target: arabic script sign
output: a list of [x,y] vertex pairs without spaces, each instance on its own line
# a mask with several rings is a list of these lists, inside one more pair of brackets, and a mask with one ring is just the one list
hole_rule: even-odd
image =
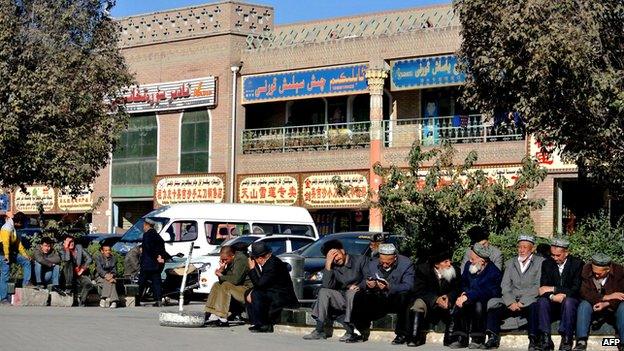
[[403,60],[391,61],[391,90],[397,90],[412,89],[416,88],[420,89],[429,87],[459,85],[465,82],[465,72],[459,71],[457,59],[455,55],[448,55],[444,56],[440,56]]
[[[308,175],[303,177],[302,186],[302,193],[304,206],[310,208],[357,208],[365,205],[368,198],[369,185],[366,175],[359,173],[335,173],[337,174]],[[337,187],[333,180],[336,176],[340,181],[341,186],[345,188],[346,194],[339,194]]]
[[16,210],[27,213],[37,213],[39,204],[43,204],[43,211],[49,212],[54,209],[56,196],[55,190],[46,186],[29,186],[27,189],[27,194],[18,189],[15,193],[15,197],[14,201]]
[[296,178],[288,175],[273,175],[271,176],[251,176],[242,178],[239,184],[238,194],[240,203],[259,204],[295,205],[299,197],[299,186]]
[[349,94],[356,92],[366,92],[368,88],[365,73],[367,68],[366,64],[353,65],[307,70],[293,71],[270,74],[243,76],[243,85],[242,103],[253,103],[279,99]]
[[155,207],[178,203],[219,203],[223,202],[225,194],[225,188],[224,175],[183,175],[181,176],[165,176],[157,177],[155,187]]
[[69,194],[69,190],[67,189],[64,191],[59,191],[57,201],[59,210],[67,212],[83,212],[90,211],[93,206],[93,199],[92,192],[87,189],[85,189],[78,194],[78,195],[74,197]]
[[216,106],[216,77],[208,77],[182,81],[153,84],[139,85],[128,88],[123,97],[123,101],[128,112],[143,112],[173,110],[194,107],[201,107],[205,106],[212,107]]

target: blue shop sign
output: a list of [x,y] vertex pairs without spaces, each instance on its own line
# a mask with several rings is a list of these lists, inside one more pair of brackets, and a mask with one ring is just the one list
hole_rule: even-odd
[[337,95],[344,95],[354,93],[362,93],[367,91],[368,87],[365,73],[367,68],[366,64],[353,65],[307,70],[293,71],[270,74],[243,76],[243,88],[242,103],[253,103],[284,99],[290,99]]
[[465,83],[465,72],[459,71],[457,59],[455,55],[440,56],[391,61],[391,90],[420,89],[433,87],[459,85]]

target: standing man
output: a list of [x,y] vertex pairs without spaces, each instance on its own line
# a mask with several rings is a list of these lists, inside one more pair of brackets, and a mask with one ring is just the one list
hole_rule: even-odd
[[470,261],[471,249],[474,245],[478,243],[485,247],[490,247],[490,252],[491,258],[489,261],[496,265],[498,269],[502,272],[503,268],[503,258],[502,254],[500,250],[494,246],[490,245],[489,240],[489,233],[484,227],[480,226],[473,226],[468,230],[467,234],[470,239],[471,245],[466,251],[460,267],[462,272],[463,272],[469,261]]
[[579,302],[579,296],[581,284],[581,274],[584,263],[579,259],[568,254],[569,241],[562,239],[554,239],[551,243],[551,258],[544,261],[542,265],[542,273],[540,281],[538,304],[538,311],[540,339],[540,346],[542,350],[554,350],[554,344],[551,338],[551,323],[553,318],[562,320],[559,326],[559,333],[562,337],[559,350],[568,351],[572,349],[573,336],[576,324],[576,315]]
[[618,350],[624,350],[624,303],[624,268],[620,265],[612,262],[610,257],[602,253],[598,253],[592,256],[591,263],[586,264],[583,269],[581,274],[582,282],[580,293],[582,300],[579,306],[576,328],[576,335],[577,341],[574,351],[583,351],[587,349],[587,341],[592,321],[599,320],[603,320],[615,326],[620,342],[618,345]]
[[490,301],[490,306],[487,312],[487,331],[489,337],[485,346],[488,350],[498,348],[500,344],[500,324],[503,319],[511,319],[517,329],[521,323],[520,319],[526,319],[528,325],[529,351],[536,350],[537,330],[537,311],[536,304],[540,283],[542,264],[545,258],[535,255],[535,237],[528,235],[520,235],[517,241],[517,248],[518,256],[512,258],[505,263],[505,269],[502,280],[502,299],[497,298]]
[[[460,348],[483,349],[485,341],[486,308],[489,300],[500,297],[502,273],[490,260],[492,253],[491,247],[476,243],[472,248],[470,255],[470,262],[465,268],[462,274],[462,292],[455,302],[453,317],[454,327],[453,336],[458,338],[448,346],[455,349]],[[473,341],[468,345],[468,334]]]
[[246,299],[248,312],[252,325],[249,330],[255,333],[272,333],[275,320],[284,307],[291,307],[298,306],[298,301],[294,291],[292,281],[289,274],[287,265],[278,258],[272,255],[272,250],[262,241],[253,243],[248,261],[249,271],[249,277],[253,285],[252,289],[246,292]]
[[228,327],[229,323],[227,318],[230,312],[231,298],[243,305],[245,301],[244,296],[245,291],[252,287],[251,281],[248,276],[249,270],[247,256],[241,252],[237,252],[230,246],[222,246],[220,250],[220,264],[215,273],[219,280],[212,287],[205,306],[205,311],[208,316],[208,323],[218,327]]
[[75,240],[71,235],[67,235],[64,240],[63,244],[63,248],[60,254],[62,265],[62,270],[64,278],[66,290],[71,289],[74,291],[80,290],[78,301],[78,306],[82,307],[86,306],[85,304],[89,290],[93,287],[91,280],[88,276],[88,267],[92,260],[91,256],[87,252],[80,244],[75,244]]
[[379,257],[379,246],[384,243],[385,243],[388,237],[387,233],[374,233],[370,238],[369,248],[370,250],[370,257],[376,259]]
[[397,312],[397,321],[395,329],[396,338],[391,343],[395,345],[408,343],[411,334],[409,316],[413,299],[414,277],[414,266],[409,258],[398,254],[396,247],[390,243],[379,245],[379,258],[371,261],[364,267],[364,278],[359,285],[359,290],[354,298],[353,317],[354,323],[361,335],[354,335],[345,342],[350,343],[368,340],[370,333],[370,325],[372,321],[382,317],[389,312]]
[[37,285],[44,286],[51,283],[53,287],[58,287],[60,274],[60,264],[61,260],[60,256],[53,247],[53,243],[52,239],[48,237],[43,237],[40,244],[34,250],[34,256],[35,276]]
[[407,346],[419,346],[425,344],[426,338],[426,331],[428,324],[436,324],[440,321],[444,321],[445,329],[443,344],[447,347],[450,343],[450,337],[451,311],[461,291],[461,274],[458,266],[453,264],[451,260],[452,256],[449,252],[442,252],[439,254],[435,255],[430,258],[429,262],[417,265],[415,271],[415,293],[416,299],[412,307],[413,318],[412,337]]
[[6,221],[0,230],[0,305],[5,304],[10,304],[7,298],[8,294],[8,283],[10,272],[10,264],[14,262],[21,265],[23,274],[22,283],[23,287],[30,285],[31,269],[30,256],[28,255],[17,234],[16,229],[23,228],[27,218],[22,212],[18,212],[14,215],[9,210],[6,214]]
[[343,325],[346,332],[339,340],[344,342],[354,336],[354,329],[351,318],[354,296],[359,289],[358,284],[363,280],[363,270],[369,259],[363,256],[347,254],[340,240],[328,240],[322,247],[321,251],[326,258],[323,272],[322,285],[312,309],[312,315],[316,321],[316,329],[302,338],[309,340],[325,339],[330,336],[325,333],[324,329],[325,325],[333,325],[333,317],[338,315],[338,319]]
[[153,304],[158,307],[162,307],[162,280],[161,275],[165,262],[169,257],[165,249],[164,241],[158,233],[155,227],[161,225],[156,221],[146,217],[144,220],[144,234],[142,239],[141,264],[141,268],[139,278],[139,297],[143,294],[149,279],[151,282],[155,303]]
[[117,274],[116,271],[116,259],[112,252],[110,244],[103,243],[100,248],[100,255],[95,258],[97,275],[97,283],[101,288],[100,307],[104,308],[108,302],[110,308],[116,308],[119,300],[116,285]]

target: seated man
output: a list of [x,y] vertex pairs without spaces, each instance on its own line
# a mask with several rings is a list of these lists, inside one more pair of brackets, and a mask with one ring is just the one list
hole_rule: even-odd
[[22,283],[23,287],[30,285],[31,271],[31,259],[27,253],[18,236],[16,230],[22,228],[27,221],[27,217],[20,211],[14,215],[9,210],[6,214],[6,221],[0,230],[0,305],[5,304],[10,304],[7,298],[8,284],[11,263],[16,263],[21,265],[23,274]]
[[554,350],[554,344],[551,338],[551,323],[553,318],[562,320],[559,326],[559,333],[562,337],[559,350],[568,351],[572,349],[573,336],[576,323],[576,315],[579,302],[579,295],[581,283],[581,272],[584,264],[581,260],[570,255],[568,250],[569,242],[564,239],[554,239],[551,243],[551,258],[543,261],[540,282],[538,305],[538,329],[541,334],[538,347],[544,350]]
[[370,258],[357,255],[348,255],[339,240],[328,240],[322,247],[321,251],[326,258],[322,281],[322,285],[312,309],[312,315],[316,321],[316,329],[302,338],[309,340],[325,339],[332,335],[325,334],[324,325],[333,325],[333,317],[337,315],[340,322],[345,326],[346,334],[339,339],[344,342],[355,334],[351,322],[351,315],[355,293],[359,290],[358,284],[362,281],[364,267]]
[[409,311],[413,301],[414,273],[414,266],[409,258],[398,254],[395,246],[389,243],[379,245],[379,258],[371,260],[364,268],[364,278],[359,285],[359,289],[354,299],[353,314],[352,318],[356,327],[360,333],[345,341],[349,343],[369,340],[371,321],[378,319],[390,312],[398,313],[395,331],[396,337],[391,343],[395,345],[405,344],[411,334],[409,316]]
[[536,304],[541,274],[541,269],[544,258],[534,254],[535,248],[535,237],[528,235],[520,235],[517,242],[517,248],[518,256],[512,258],[506,262],[501,286],[502,290],[502,299],[492,299],[487,314],[487,331],[490,337],[485,345],[488,349],[499,348],[500,338],[501,320],[513,317],[514,324],[518,329],[520,317],[526,319],[528,326],[529,350],[535,350],[537,334],[537,311]]
[[220,264],[215,273],[219,280],[212,287],[205,306],[205,311],[208,316],[208,323],[214,326],[223,327],[229,326],[228,317],[230,310],[232,298],[239,303],[244,304],[244,294],[252,285],[248,275],[249,269],[246,255],[241,252],[237,252],[230,246],[222,246],[220,250]]
[[97,282],[101,289],[101,294],[100,307],[105,307],[108,303],[110,308],[116,308],[119,300],[116,288],[116,259],[112,252],[110,244],[103,243],[100,248],[100,255],[95,258],[97,277]]
[[477,242],[484,246],[490,248],[491,254],[491,258],[489,261],[493,263],[501,272],[503,269],[503,257],[501,251],[497,248],[489,244],[489,234],[486,229],[481,226],[473,226],[468,230],[467,234],[470,238],[471,246],[467,248],[463,259],[460,268],[462,273],[470,260],[471,249]]
[[[470,254],[470,262],[464,269],[462,276],[462,292],[455,302],[455,306],[452,315],[454,326],[452,336],[457,339],[448,346],[451,348],[460,348],[483,349],[485,340],[486,309],[489,300],[500,296],[502,273],[489,259],[492,253],[491,248],[480,243],[476,243],[473,247]],[[468,344],[469,334],[472,342]]]
[[61,261],[59,255],[53,247],[53,240],[47,236],[41,239],[41,244],[36,247],[33,252],[35,263],[34,262],[35,270],[35,277],[37,285],[45,287],[46,285],[51,284],[53,288],[58,287],[60,274],[60,267],[59,265]]
[[416,299],[412,307],[413,318],[412,337],[407,346],[419,346],[425,344],[426,338],[426,332],[428,324],[436,324],[442,320],[446,325],[443,344],[447,347],[450,343],[450,327],[451,317],[450,313],[453,308],[455,302],[461,291],[461,274],[458,267],[451,262],[452,256],[449,252],[442,252],[439,254],[435,255],[430,258],[429,262],[417,265],[415,269],[415,288],[414,288]]
[[587,349],[587,340],[592,322],[597,320],[607,322],[615,326],[620,342],[618,345],[618,350],[624,350],[624,304],[620,302],[624,300],[624,268],[620,265],[612,262],[610,257],[602,253],[598,253],[592,256],[591,263],[586,264],[583,269],[581,274],[582,282],[580,293],[582,300],[579,306],[576,327],[576,335],[577,341],[574,351],[583,351]]
[[75,240],[71,235],[67,235],[64,240],[62,249],[60,254],[61,258],[62,271],[64,279],[64,284],[66,292],[68,292],[80,290],[78,301],[78,306],[84,307],[89,290],[93,287],[91,281],[88,276],[88,267],[92,260],[91,256],[87,252],[80,244],[75,244]]
[[249,330],[256,333],[273,333],[273,325],[281,312],[282,308],[298,306],[298,301],[294,291],[292,281],[289,274],[287,265],[277,257],[272,255],[270,247],[263,242],[253,242],[248,263],[250,271],[248,275],[253,285],[252,289],[247,291],[245,299],[247,303],[248,314],[252,325]]

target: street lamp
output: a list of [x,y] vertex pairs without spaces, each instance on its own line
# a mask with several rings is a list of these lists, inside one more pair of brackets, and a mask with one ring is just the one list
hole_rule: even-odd
[[232,74],[232,80],[231,123],[231,128],[230,143],[231,147],[230,152],[229,187],[229,201],[233,204],[235,201],[234,197],[235,189],[235,178],[236,144],[236,120],[237,106],[236,102],[237,90],[237,74],[240,70],[240,66],[234,65],[230,67]]

